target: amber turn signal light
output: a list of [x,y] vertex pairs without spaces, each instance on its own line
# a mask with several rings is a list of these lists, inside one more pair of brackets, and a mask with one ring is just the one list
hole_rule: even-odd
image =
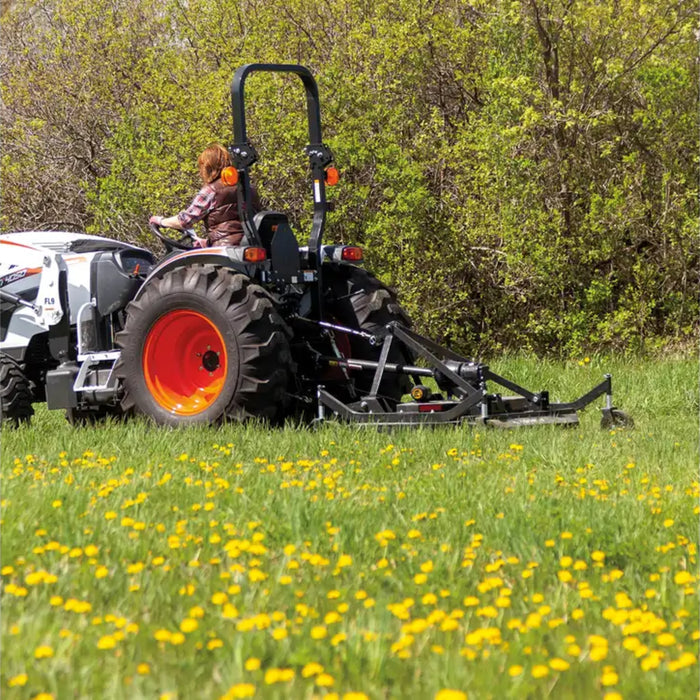
[[243,257],[245,261],[255,263],[265,261],[267,256],[264,248],[252,247],[247,247],[243,253]]
[[359,261],[363,260],[363,252],[362,248],[354,246],[345,246],[342,251],[341,255],[341,259],[345,261]]
[[237,184],[239,179],[238,172],[233,166],[228,166],[221,171],[221,179],[223,184],[229,186],[233,186]]
[[338,170],[334,167],[330,167],[325,170],[325,182],[328,186],[332,186],[336,185],[339,181],[339,174]]

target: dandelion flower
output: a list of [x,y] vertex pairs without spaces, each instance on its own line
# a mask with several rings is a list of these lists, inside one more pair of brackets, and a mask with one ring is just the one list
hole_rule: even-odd
[[22,673],[12,677],[8,681],[8,687],[18,687],[23,686],[27,683],[28,679],[28,675],[26,673]]
[[39,645],[35,650],[34,655],[36,659],[52,658],[54,655],[54,651],[52,647],[47,645]]
[[259,669],[261,665],[261,662],[259,658],[251,657],[246,660],[244,666],[247,671],[254,671]]
[[608,687],[617,684],[619,679],[617,673],[613,670],[607,670],[601,677],[601,685]]
[[105,650],[113,649],[117,644],[116,640],[113,636],[109,635],[105,635],[100,638],[97,643],[98,649]]
[[465,692],[453,689],[441,689],[435,696],[435,700],[467,700],[467,695]]
[[180,630],[185,633],[189,633],[194,631],[198,628],[199,624],[198,624],[197,620],[190,618],[185,618],[180,624]]

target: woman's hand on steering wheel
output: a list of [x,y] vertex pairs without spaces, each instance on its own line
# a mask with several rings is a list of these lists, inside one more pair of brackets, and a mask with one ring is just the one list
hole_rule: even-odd
[[[174,229],[161,226],[163,217],[157,216],[152,216],[149,220],[149,227],[157,238],[163,242],[167,252],[175,249],[180,250],[190,250],[196,247],[203,247],[203,239],[198,238],[192,229]],[[164,234],[162,230],[173,231],[178,231],[181,235],[177,238],[172,238]]]

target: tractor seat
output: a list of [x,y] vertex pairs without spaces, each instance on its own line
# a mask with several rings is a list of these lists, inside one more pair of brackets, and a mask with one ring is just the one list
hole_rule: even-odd
[[299,245],[286,215],[276,211],[266,211],[256,214],[253,221],[259,237],[271,263],[273,278],[279,281],[289,282],[300,274],[300,266]]

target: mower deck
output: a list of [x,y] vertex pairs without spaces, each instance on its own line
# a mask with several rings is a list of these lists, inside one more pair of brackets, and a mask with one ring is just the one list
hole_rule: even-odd
[[[467,424],[511,427],[550,424],[578,426],[578,413],[598,398],[605,395],[602,422],[603,427],[632,425],[631,419],[612,405],[612,375],[606,374],[603,381],[574,401],[566,403],[550,403],[548,391],[533,392],[491,371],[487,365],[467,359],[396,323],[386,326],[384,338],[368,338],[369,343],[382,345],[382,351],[378,362],[338,357],[323,357],[325,364],[349,370],[374,372],[370,394],[350,403],[343,402],[326,387],[320,384],[317,390],[318,420],[325,420],[330,413],[343,420],[363,425],[386,426],[447,425]],[[377,393],[384,372],[410,374],[415,385],[411,393],[413,401],[393,404]],[[390,363],[386,361],[391,344],[395,339],[409,349],[415,358],[421,358],[424,366]],[[420,382],[420,377],[431,377],[437,384],[441,393],[435,394]],[[514,394],[505,396],[491,391],[493,384]],[[337,327],[347,333],[347,328]]]

